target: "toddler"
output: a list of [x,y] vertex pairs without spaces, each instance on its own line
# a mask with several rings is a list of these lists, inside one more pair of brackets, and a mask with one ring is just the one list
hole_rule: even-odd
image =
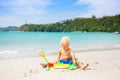
[[84,67],[78,60],[77,62],[75,55],[71,49],[69,48],[70,42],[70,41],[69,37],[66,36],[62,38],[60,42],[61,47],[58,53],[57,60],[56,62],[59,62],[67,64],[73,64],[71,63],[75,64],[81,68],[79,69],[85,70],[89,65],[90,64],[86,64]]

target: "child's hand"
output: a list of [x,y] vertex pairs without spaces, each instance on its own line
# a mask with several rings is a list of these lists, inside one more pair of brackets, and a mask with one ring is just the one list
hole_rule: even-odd
[[58,61],[53,62],[56,63],[58,63]]
[[76,60],[73,60],[73,64],[76,64]]

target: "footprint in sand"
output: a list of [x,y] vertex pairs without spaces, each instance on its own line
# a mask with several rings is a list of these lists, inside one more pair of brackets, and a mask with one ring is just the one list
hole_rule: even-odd
[[94,64],[99,64],[99,62],[95,62]]
[[30,70],[29,71],[24,73],[24,77],[31,76],[35,74],[38,74],[39,73],[38,70],[33,71],[32,69]]

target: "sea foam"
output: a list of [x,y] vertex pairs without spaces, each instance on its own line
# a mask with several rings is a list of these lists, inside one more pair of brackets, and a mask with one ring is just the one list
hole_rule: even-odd
[[12,54],[11,53],[13,54],[19,52],[19,50],[2,50],[1,49],[0,54],[10,54],[8,53]]

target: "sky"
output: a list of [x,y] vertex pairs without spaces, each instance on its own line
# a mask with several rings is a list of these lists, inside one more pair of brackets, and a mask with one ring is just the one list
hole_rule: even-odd
[[95,15],[97,17],[110,16],[120,14],[120,0],[0,0],[0,27],[15,26],[20,26],[26,23],[31,24],[29,23],[36,24],[45,24],[59,22],[69,19],[73,19],[79,17],[86,17],[84,18],[91,17],[93,15]]

